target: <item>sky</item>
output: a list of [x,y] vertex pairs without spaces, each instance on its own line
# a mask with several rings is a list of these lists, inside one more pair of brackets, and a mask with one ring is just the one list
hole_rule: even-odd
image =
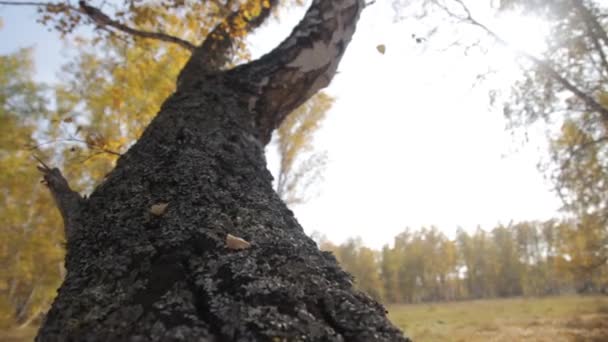
[[[416,20],[406,19],[395,22],[391,0],[380,0],[364,10],[354,37],[345,54],[333,81],[326,91],[337,99],[315,138],[315,149],[327,151],[329,158],[323,181],[312,190],[318,194],[304,204],[292,208],[307,233],[319,232],[337,244],[351,237],[361,237],[366,245],[377,248],[392,241],[394,236],[405,229],[435,225],[451,237],[459,226],[470,231],[479,226],[490,229],[499,223],[523,220],[542,220],[557,216],[560,202],[551,191],[551,185],[537,169],[537,163],[545,157],[546,145],[545,129],[540,125],[527,129],[528,143],[513,137],[500,108],[489,106],[488,86],[509,86],[518,70],[512,55],[500,47],[487,54],[465,54],[459,49],[439,49],[432,42],[416,43],[410,35],[424,33],[426,27]],[[0,7],[4,27],[0,31],[0,54],[10,53],[23,46],[35,46],[37,80],[55,82],[61,65],[69,61],[70,50],[52,33],[35,23],[35,13],[30,9]],[[254,58],[269,51],[288,35],[306,8],[296,8],[285,11],[279,22],[269,24],[249,39]],[[542,25],[530,19],[514,17],[495,24],[524,48],[535,49],[542,37]],[[501,69],[489,83],[474,85],[477,75],[490,66]],[[276,158],[269,152],[269,169],[276,169]],[[375,48],[381,43],[387,47],[383,55]]]

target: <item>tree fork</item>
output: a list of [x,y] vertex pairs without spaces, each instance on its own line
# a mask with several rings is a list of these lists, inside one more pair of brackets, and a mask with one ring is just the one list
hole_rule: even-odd
[[[387,318],[385,309],[370,297],[354,289],[351,276],[341,270],[332,254],[319,250],[272,188],[272,177],[266,167],[264,148],[272,132],[289,112],[329,83],[351,37],[364,4],[362,0],[316,0],[290,36],[274,50],[260,59],[228,71],[206,72],[186,66],[184,72],[190,80],[169,97],[136,144],[118,159],[116,167],[88,198],[79,202],[78,229],[68,236],[65,280],[37,336],[38,341],[409,341]],[[234,240],[245,240],[235,247]]]

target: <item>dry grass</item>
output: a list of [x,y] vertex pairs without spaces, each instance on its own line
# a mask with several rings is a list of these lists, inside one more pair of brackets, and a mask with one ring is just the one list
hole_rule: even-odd
[[0,342],[28,342],[33,341],[37,332],[37,327],[26,327],[19,329],[16,328],[5,331],[0,329]]
[[[594,296],[585,297],[577,296],[564,297],[504,299],[410,305],[398,305],[388,306],[389,316],[394,323],[404,330],[417,342],[451,341],[458,342],[513,342],[517,341],[554,342],[608,342],[608,297]],[[15,329],[8,331],[0,331],[0,342],[25,342],[32,341],[36,332],[36,327],[28,327],[23,329]]]
[[608,341],[608,297],[594,296],[564,296],[561,297],[502,299],[410,305],[398,305],[388,306],[389,316],[394,323],[405,331],[416,342],[453,341],[479,342],[483,341],[506,342],[516,341],[561,342],[604,342]]

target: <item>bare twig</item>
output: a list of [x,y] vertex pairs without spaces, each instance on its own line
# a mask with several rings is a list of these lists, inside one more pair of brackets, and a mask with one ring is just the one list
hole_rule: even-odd
[[84,140],[79,139],[75,138],[66,138],[64,139],[54,140],[42,142],[32,146],[27,147],[31,150],[35,150],[41,147],[42,146],[51,144],[67,142],[71,142],[83,144],[88,146],[91,148],[99,150],[105,153],[117,156],[122,156],[122,154],[118,152],[108,149],[104,147],[103,148],[94,146],[92,146]]

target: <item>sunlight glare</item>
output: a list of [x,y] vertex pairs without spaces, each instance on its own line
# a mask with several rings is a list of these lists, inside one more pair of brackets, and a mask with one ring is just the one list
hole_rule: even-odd
[[511,48],[537,56],[541,54],[547,47],[546,39],[549,35],[549,25],[536,16],[523,15],[513,12],[508,12],[496,18],[496,33],[509,44]]

